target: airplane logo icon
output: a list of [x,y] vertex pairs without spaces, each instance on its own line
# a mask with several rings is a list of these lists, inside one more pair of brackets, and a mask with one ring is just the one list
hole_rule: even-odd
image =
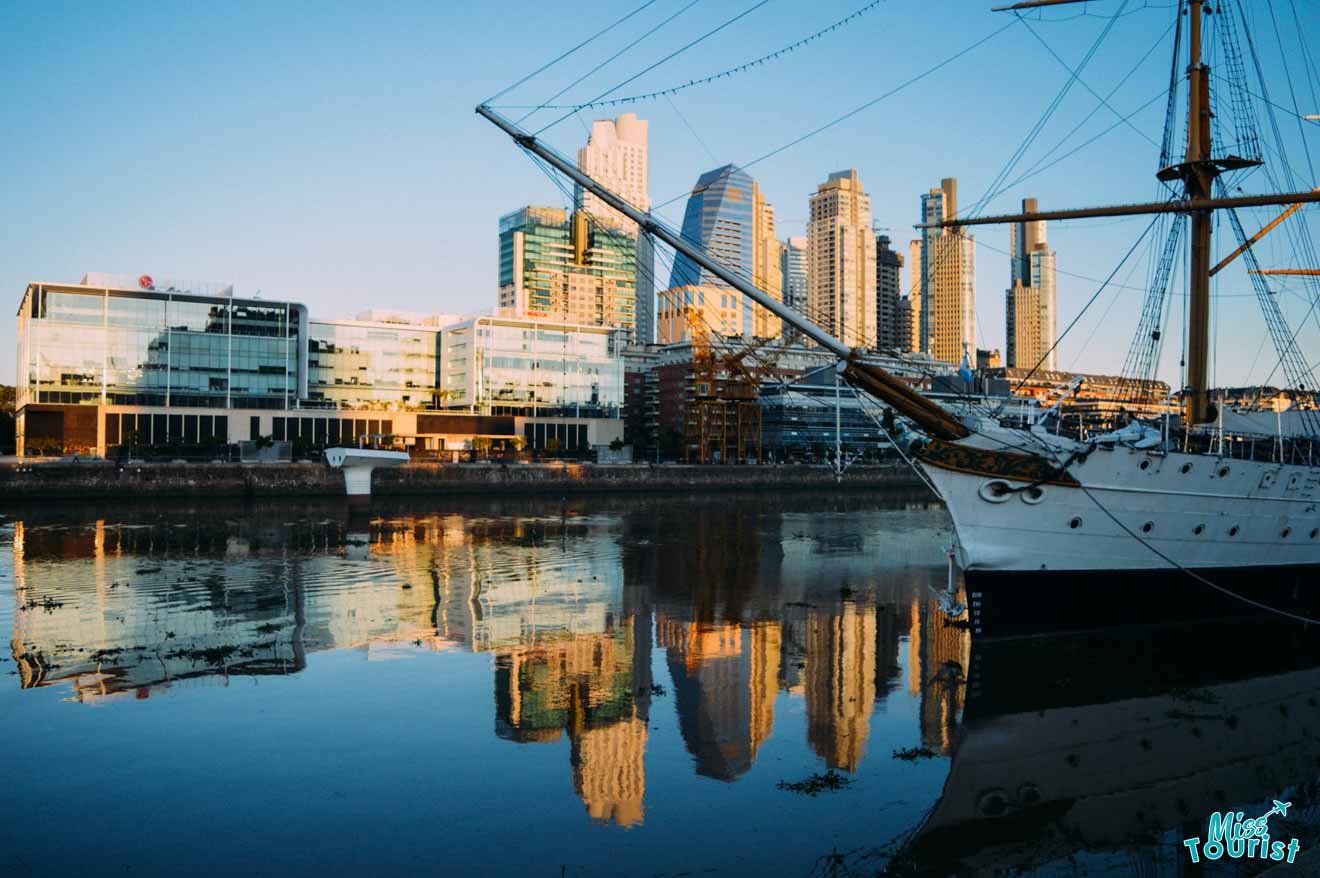
[[1282,802],[1278,800],[1273,800],[1273,806],[1271,810],[1267,812],[1258,819],[1258,823],[1262,823],[1268,820],[1272,816],[1276,814],[1282,817],[1286,817],[1288,809],[1291,807],[1291,802]]

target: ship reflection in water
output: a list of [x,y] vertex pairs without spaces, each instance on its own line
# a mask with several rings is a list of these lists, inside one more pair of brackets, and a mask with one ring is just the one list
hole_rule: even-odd
[[[27,758],[8,761],[0,868],[36,874],[120,861],[138,874],[249,871],[278,860],[286,874],[354,864],[366,871],[519,873],[529,861],[566,876],[713,869],[720,874],[809,874],[832,851],[847,851],[838,867],[909,874],[990,874],[1017,866],[1048,871],[1081,858],[1153,864],[1179,875],[1180,838],[1196,835],[1210,812],[1290,795],[1305,850],[1320,766],[1319,649],[1295,630],[1252,625],[1145,636],[971,644],[964,628],[945,619],[930,589],[945,584],[946,513],[922,499],[663,498],[396,504],[356,518],[335,503],[16,511],[0,530],[0,622],[12,629],[10,687],[0,688],[0,717]],[[102,848],[93,859],[64,837],[91,809]],[[244,834],[245,852],[197,854],[223,831]],[[146,801],[157,845],[137,844]],[[805,796],[796,782],[825,777],[826,790]],[[419,839],[447,850],[440,860],[418,855]],[[249,807],[292,816],[256,822]]]

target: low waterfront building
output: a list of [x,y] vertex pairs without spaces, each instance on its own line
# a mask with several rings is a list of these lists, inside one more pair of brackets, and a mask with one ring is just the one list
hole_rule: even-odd
[[570,414],[577,416],[618,418],[623,401],[623,367],[619,355],[625,336],[608,328],[555,322],[483,316],[472,318],[445,329],[442,339],[442,390],[447,408],[464,408],[484,414]]
[[[336,444],[384,442],[424,453],[470,448],[518,447],[577,454],[621,438],[622,368],[610,329],[476,318],[453,325],[453,344],[446,348],[442,316],[406,323],[390,320],[311,320],[302,303],[234,297],[229,286],[87,275],[80,284],[29,283],[18,312],[16,443],[18,455],[71,454],[108,457],[159,457],[210,460],[238,442],[289,442],[300,456]],[[440,351],[448,350],[453,368],[446,374]],[[535,353],[532,364],[511,361]]]
[[308,326],[308,402],[336,408],[368,410],[397,410],[436,408],[440,400],[438,396],[440,329],[433,326],[356,320],[310,320]]

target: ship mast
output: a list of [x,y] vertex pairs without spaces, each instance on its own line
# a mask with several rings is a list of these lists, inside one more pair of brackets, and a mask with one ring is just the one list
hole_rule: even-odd
[[799,312],[765,293],[699,248],[598,182],[547,145],[486,105],[479,105],[476,112],[500,128],[524,149],[540,158],[637,224],[642,231],[660,239],[733,288],[782,319],[840,358],[842,374],[852,383],[887,403],[899,414],[907,418],[935,438],[952,441],[971,436],[969,428],[941,406],[923,396],[897,376],[863,359],[867,351],[849,345],[826,332]]
[[[1185,419],[1188,426],[1209,422],[1215,417],[1208,400],[1208,371],[1210,332],[1210,295],[1213,212],[1218,209],[1265,205],[1292,205],[1320,201],[1320,192],[1217,198],[1213,197],[1214,182],[1222,172],[1252,166],[1258,162],[1234,156],[1212,158],[1212,116],[1210,98],[1210,69],[1202,57],[1202,17],[1208,13],[1204,0],[1188,0],[1189,29],[1188,102],[1188,144],[1184,162],[1159,170],[1157,177],[1163,181],[1182,180],[1183,200],[1160,204],[1144,204],[1055,211],[943,221],[942,228],[1053,219],[1066,219],[1176,212],[1191,214],[1191,227]],[[998,12],[1082,2],[1086,0],[1030,0],[1010,6],[995,8]]]
[[[1189,426],[1214,419],[1208,403],[1208,377],[1210,308],[1209,287],[1213,216],[1210,208],[1191,211],[1191,253],[1189,287],[1186,421]],[[1186,199],[1209,199],[1219,170],[1210,160],[1212,138],[1208,65],[1203,63],[1201,56],[1203,0],[1190,0],[1190,18],[1188,147],[1185,164],[1175,169],[1183,179]]]

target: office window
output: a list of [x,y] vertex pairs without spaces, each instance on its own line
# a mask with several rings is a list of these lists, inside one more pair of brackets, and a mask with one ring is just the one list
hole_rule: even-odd
[[250,416],[249,421],[249,440],[256,440],[260,438],[260,416]]
[[[273,417],[273,439],[276,441],[286,441],[286,419],[283,417]],[[254,421],[258,419],[253,418]]]
[[120,428],[120,416],[117,414],[105,414],[105,442],[107,446],[119,444]]

